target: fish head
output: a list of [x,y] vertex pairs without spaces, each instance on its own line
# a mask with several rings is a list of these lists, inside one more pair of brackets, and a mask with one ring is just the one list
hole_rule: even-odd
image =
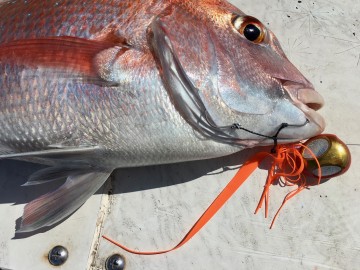
[[207,137],[226,143],[246,146],[265,145],[272,144],[276,136],[279,143],[288,143],[298,141],[318,135],[324,130],[325,124],[323,117],[316,111],[324,105],[324,100],[314,87],[288,59],[273,32],[257,19],[244,13],[225,1],[200,1],[185,1],[175,4],[154,19],[149,29],[149,41],[160,70],[163,81],[177,109],[189,123]]

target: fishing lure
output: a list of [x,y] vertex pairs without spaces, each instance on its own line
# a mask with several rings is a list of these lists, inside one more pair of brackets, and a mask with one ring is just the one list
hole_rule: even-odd
[[137,251],[129,248],[119,243],[104,235],[103,238],[123,249],[131,253],[141,255],[153,255],[166,253],[177,249],[181,247],[191,239],[220,209],[246,180],[265,158],[271,158],[271,164],[261,197],[255,211],[255,215],[265,205],[265,219],[268,215],[270,186],[278,182],[283,186],[298,186],[286,195],[281,205],[277,211],[271,223],[270,227],[271,229],[281,210],[288,201],[302,191],[314,185],[318,185],[332,178],[345,173],[351,165],[351,155],[347,145],[336,136],[329,134],[321,134],[303,143],[299,143],[284,145],[276,145],[276,140],[273,141],[275,145],[272,152],[260,152],[256,154],[245,163],[242,166],[233,178],[188,232],[178,245],[171,249],[159,251]]

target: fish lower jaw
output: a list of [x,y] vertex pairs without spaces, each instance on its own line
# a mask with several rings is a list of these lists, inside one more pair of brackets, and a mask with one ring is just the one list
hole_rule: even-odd
[[297,142],[316,136],[322,133],[324,129],[324,126],[321,126],[317,123],[309,119],[309,122],[303,127],[293,127],[287,128],[287,132],[282,134],[278,137],[278,143],[283,144]]
[[[286,144],[299,142],[321,134],[324,130],[325,126],[325,122],[322,116],[310,108],[305,115],[306,119],[303,125],[291,125],[281,130],[278,137],[276,138],[278,144]],[[263,146],[274,145],[274,139],[270,138],[267,138],[258,143],[259,146]]]
[[323,132],[325,128],[326,125],[325,120],[321,114],[319,113],[314,109],[310,107],[306,104],[301,102],[295,102],[295,104],[304,114],[308,122],[303,128],[307,128],[308,132],[306,132],[312,134],[309,137],[315,136]]

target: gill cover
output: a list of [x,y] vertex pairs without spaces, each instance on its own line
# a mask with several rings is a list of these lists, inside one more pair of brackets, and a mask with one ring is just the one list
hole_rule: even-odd
[[[158,64],[162,78],[176,108],[187,122],[205,137],[227,144],[251,146],[257,144],[258,140],[249,139],[248,136],[239,136],[239,129],[234,126],[239,118],[239,113],[253,115],[269,114],[272,109],[272,102],[246,85],[242,90],[237,82],[241,81],[234,66],[225,73],[216,67],[220,58],[226,61],[228,57],[222,52],[216,51],[209,30],[207,24],[201,24],[190,14],[176,6],[167,10],[153,20],[149,28],[149,42]],[[183,43],[178,39],[182,36],[187,36],[187,43]],[[176,21],[184,21],[183,25],[175,27]],[[194,70],[192,63],[196,62],[200,65]],[[232,63],[221,63],[226,67]],[[197,36],[206,37],[197,40]],[[197,46],[190,46],[198,42]],[[199,90],[206,88],[206,92]],[[195,36],[193,29],[197,30]],[[273,133],[279,128],[277,126]],[[218,88],[219,83],[222,87]],[[248,133],[240,133],[243,135]]]
[[239,141],[237,138],[227,133],[216,127],[212,118],[207,112],[207,110],[200,96],[197,88],[195,87],[186,74],[174,50],[172,43],[167,35],[161,20],[158,16],[152,23],[151,26],[150,43],[157,58],[162,71],[162,77],[172,99],[174,104],[188,123],[205,137],[226,143],[230,143],[234,144]]

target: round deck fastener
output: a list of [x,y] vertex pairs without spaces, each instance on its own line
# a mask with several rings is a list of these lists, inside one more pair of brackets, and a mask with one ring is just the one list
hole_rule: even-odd
[[67,261],[68,257],[68,251],[65,247],[61,246],[56,246],[49,252],[48,257],[49,263],[55,266],[60,266],[64,264]]
[[106,266],[106,270],[121,270],[125,269],[125,261],[124,257],[118,254],[111,255],[113,256],[108,257],[105,263]]

